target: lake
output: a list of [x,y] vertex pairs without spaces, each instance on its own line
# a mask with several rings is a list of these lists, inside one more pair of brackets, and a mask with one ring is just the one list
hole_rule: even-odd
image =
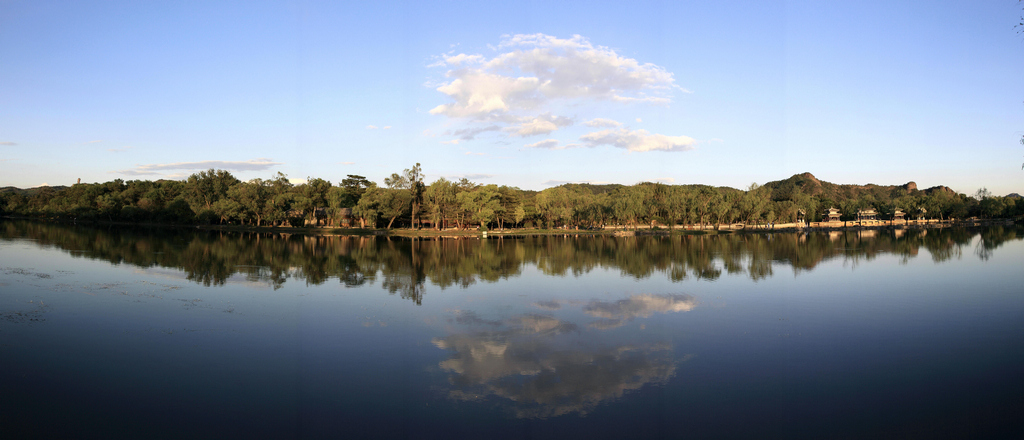
[[150,438],[1020,438],[1024,433],[1024,228],[999,227],[654,237],[554,236],[414,240],[382,237],[339,237],[65,225],[9,220],[0,223],[0,433],[3,437]]

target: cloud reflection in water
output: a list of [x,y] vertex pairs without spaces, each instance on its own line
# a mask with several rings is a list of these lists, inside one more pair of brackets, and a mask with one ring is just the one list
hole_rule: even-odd
[[[669,343],[615,344],[602,343],[602,330],[618,327],[629,321],[659,313],[690,311],[697,304],[692,296],[640,294],[615,302],[592,301],[583,306],[584,313],[615,324],[606,326],[591,324],[589,330],[550,315],[540,314],[523,314],[499,321],[484,320],[472,312],[461,311],[449,322],[470,327],[470,331],[433,339],[434,346],[452,352],[450,357],[439,364],[442,370],[451,373],[449,397],[461,401],[481,401],[495,398],[520,418],[543,418],[575,413],[584,415],[603,402],[618,399],[627,392],[651,384],[664,384],[675,374],[677,362],[673,355],[673,347]],[[550,309],[555,302],[546,302]]]

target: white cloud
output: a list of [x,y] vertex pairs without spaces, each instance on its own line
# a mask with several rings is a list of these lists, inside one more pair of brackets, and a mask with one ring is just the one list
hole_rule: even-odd
[[384,130],[388,130],[392,128],[392,126],[384,126],[383,128]]
[[367,128],[365,129],[372,130],[380,128],[374,125],[369,125],[365,127]]
[[308,183],[307,179],[297,178],[288,178],[289,183],[293,184],[294,185],[302,185]]
[[637,119],[636,117],[636,122],[639,123],[643,122],[642,121],[642,119],[638,117]]
[[185,162],[162,164],[155,164],[139,165],[132,169],[111,172],[116,174],[131,175],[154,175],[161,174],[157,171],[175,170],[191,170],[222,169],[232,171],[261,171],[284,163],[274,162],[272,159],[260,158],[246,161],[213,161]]
[[674,183],[676,179],[672,178],[658,178],[653,180],[656,182],[669,183]]
[[14,146],[18,145],[17,143],[9,141],[2,141],[4,142],[0,142],[0,145],[5,146]]
[[593,147],[601,145],[609,145],[634,152],[661,151],[683,151],[692,150],[696,141],[688,136],[668,136],[660,134],[649,134],[645,129],[630,131],[624,128],[616,130],[611,129],[585,134],[579,138],[588,146]]
[[445,141],[441,141],[442,144],[448,144],[455,145],[459,144],[461,140],[459,139],[453,139],[451,140]]
[[339,162],[339,164],[346,165],[352,165],[356,163],[354,162]]
[[468,151],[463,154],[468,155],[474,155],[481,156],[485,155],[485,153],[479,152],[474,152]]
[[[595,46],[579,35],[566,39],[540,34],[518,35],[507,38],[498,48],[513,48],[486,61],[482,55],[460,55],[446,59],[446,65],[455,68],[446,73],[451,80],[436,89],[450,97],[456,102],[435,107],[430,113],[459,117],[481,117],[493,112],[503,112],[535,108],[541,101],[556,99],[595,99],[664,102],[668,97],[666,93],[674,84],[673,74],[658,66],[624,57],[607,47]],[[480,66],[474,68],[462,67],[463,62],[471,59]],[[656,92],[658,96],[649,96],[646,92]]]
[[[672,74],[661,67],[622,56],[612,49],[591,44],[587,39],[578,35],[566,39],[540,34],[505,36],[496,50],[500,52],[491,58],[478,54],[443,55],[437,65],[448,67],[447,80],[435,88],[452,100],[430,109],[431,114],[464,119],[476,124],[502,124],[502,130],[513,136],[545,135],[572,124],[572,119],[562,116],[551,116],[550,108],[560,105],[592,104],[597,101],[666,103],[671,101],[671,92],[677,88]],[[621,124],[607,119],[593,119],[593,127],[614,127]]]
[[95,140],[91,141],[85,142],[86,144],[90,144],[102,142],[102,140]]
[[600,128],[607,127],[617,127],[621,125],[621,123],[617,121],[609,119],[601,118],[596,118],[588,121],[583,125],[590,127],[596,127]]

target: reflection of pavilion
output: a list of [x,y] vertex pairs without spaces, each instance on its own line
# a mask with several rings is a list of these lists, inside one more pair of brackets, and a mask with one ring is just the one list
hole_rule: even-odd
[[[449,378],[452,388],[448,396],[461,401],[482,401],[495,399],[507,406],[520,418],[550,417],[573,413],[585,414],[600,404],[622,397],[626,393],[649,384],[665,384],[675,373],[676,364],[670,344],[606,345],[601,342],[609,329],[622,327],[630,321],[657,313],[688,311],[696,305],[695,299],[686,295],[660,295],[642,294],[614,302],[592,301],[582,307],[583,312],[598,319],[583,330],[577,325],[549,315],[525,314],[498,321],[483,320],[471,312],[461,312],[449,322],[470,327],[473,331],[433,339],[433,345],[452,352],[450,357],[439,364],[442,370],[452,374]],[[535,305],[544,310],[560,310],[562,304],[548,301]],[[586,344],[579,343],[580,337],[587,338]]]

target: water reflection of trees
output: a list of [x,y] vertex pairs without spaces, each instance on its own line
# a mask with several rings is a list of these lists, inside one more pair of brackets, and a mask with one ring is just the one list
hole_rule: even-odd
[[[450,398],[464,401],[493,401],[510,409],[519,418],[550,417],[573,413],[586,414],[601,403],[620,398],[626,393],[650,385],[664,384],[676,373],[676,365],[672,345],[665,343],[628,344],[609,344],[604,341],[605,330],[617,328],[634,319],[649,317],[654,314],[690,311],[697,303],[689,295],[666,295],[640,294],[615,302],[592,301],[582,306],[583,313],[598,319],[585,327],[545,314],[523,314],[500,320],[485,320],[472,312],[460,311],[449,321],[456,326],[448,337],[433,339],[434,346],[449,351],[450,356],[439,364],[440,369],[450,375]],[[549,301],[536,304],[543,310],[561,309],[560,303]]]
[[41,245],[63,249],[75,256],[143,267],[167,267],[183,270],[188,279],[204,285],[221,285],[234,275],[280,287],[288,280],[303,280],[309,285],[319,285],[335,279],[347,287],[378,282],[389,292],[420,304],[427,284],[443,288],[460,287],[517,276],[527,264],[551,276],[577,276],[598,269],[617,270],[624,276],[640,279],[662,274],[674,281],[693,279],[715,280],[725,274],[747,276],[756,281],[773,276],[778,269],[788,267],[796,272],[810,270],[825,261],[839,259],[856,263],[883,255],[897,255],[905,262],[916,257],[923,247],[935,262],[961,257],[966,246],[980,236],[975,252],[983,260],[1006,241],[1021,239],[1020,227],[872,230],[813,233],[735,234],[711,236],[691,235],[664,237],[582,237],[560,236],[442,239],[410,239],[379,237],[352,237],[130,228],[98,228],[19,221],[3,221],[0,225],[4,237],[29,237]]

